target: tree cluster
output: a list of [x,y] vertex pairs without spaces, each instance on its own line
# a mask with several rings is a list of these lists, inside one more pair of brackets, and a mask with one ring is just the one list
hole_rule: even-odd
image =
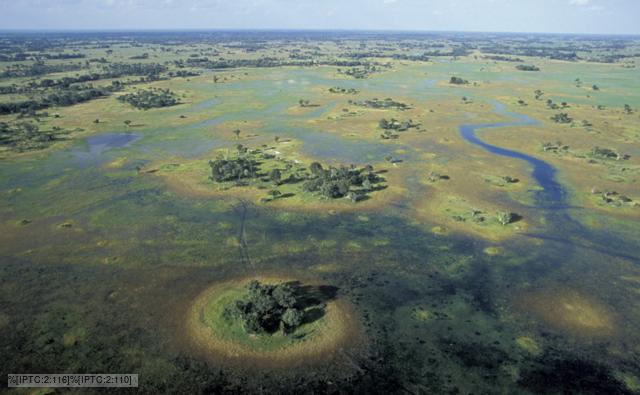
[[86,90],[81,88],[66,90],[50,94],[40,99],[29,100],[20,102],[14,102],[0,103],[0,115],[5,114],[19,113],[24,114],[34,114],[35,111],[54,106],[67,106],[88,101],[97,98],[106,96],[110,93],[109,90],[102,88],[95,88],[88,86]]
[[173,92],[168,89],[160,89],[152,88],[147,90],[139,90],[133,93],[123,95],[118,97],[118,100],[124,102],[128,103],[137,108],[145,110],[152,108],[156,108],[173,106],[181,103]]
[[399,110],[406,110],[412,108],[407,104],[396,101],[390,98],[382,100],[375,98],[371,100],[366,100],[362,102],[354,102],[350,100],[349,103],[352,104],[364,107],[376,109],[387,109],[391,108]]
[[608,148],[604,148],[596,146],[597,147],[593,147],[590,153],[593,157],[601,159],[605,159],[624,160],[629,159],[630,155],[622,154],[618,153],[616,150]]
[[530,65],[520,64],[516,66],[516,69],[522,71],[540,71],[540,68],[534,65]]
[[304,311],[300,306],[300,302],[293,287],[285,283],[275,285],[263,284],[255,280],[246,287],[247,294],[242,298],[234,301],[232,305],[225,308],[225,315],[229,318],[241,319],[245,332],[252,334],[271,334],[281,330],[286,334],[292,333],[303,323]]
[[348,197],[355,201],[361,200],[366,192],[372,191],[374,184],[381,182],[380,177],[373,172],[371,165],[364,168],[347,167],[343,166],[338,168],[334,167],[330,167],[326,170],[319,162],[315,162],[310,165],[310,171],[314,177],[303,183],[303,190],[310,192],[318,192],[324,197],[332,199],[346,197]]
[[469,81],[459,77],[453,76],[452,76],[450,80],[450,84],[461,85],[469,84]]
[[214,161],[210,161],[209,164],[211,168],[211,179],[217,182],[222,182],[238,180],[256,178],[258,169],[256,162],[249,158],[243,157],[239,157],[234,159],[218,159]]
[[41,131],[36,124],[29,122],[19,122],[14,124],[10,124],[5,122],[0,122],[0,145],[14,151],[20,152],[45,148],[47,146],[60,138],[59,135],[66,133],[59,128],[55,128],[50,131]]
[[357,94],[359,91],[356,89],[352,88],[332,87],[329,90],[330,93],[341,94]]
[[382,71],[381,67],[373,65],[366,64],[361,67],[353,67],[348,69],[342,70],[344,69],[338,69],[338,73],[352,77],[356,79],[364,79],[374,73]]
[[552,120],[557,123],[566,124],[570,123],[574,120],[566,113],[559,113],[551,117]]

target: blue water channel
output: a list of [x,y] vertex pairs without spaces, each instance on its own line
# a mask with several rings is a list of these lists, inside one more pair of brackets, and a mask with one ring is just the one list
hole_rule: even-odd
[[545,208],[560,208],[566,206],[564,189],[556,179],[556,169],[548,163],[535,157],[524,154],[520,152],[507,149],[492,145],[485,142],[478,137],[477,132],[486,129],[526,126],[534,126],[540,123],[526,115],[508,112],[502,103],[495,103],[495,112],[515,119],[514,121],[493,123],[477,124],[466,124],[459,127],[460,132],[464,139],[471,143],[480,147],[492,153],[507,157],[515,158],[526,161],[532,168],[532,176],[543,189],[536,192],[536,199],[538,206]]

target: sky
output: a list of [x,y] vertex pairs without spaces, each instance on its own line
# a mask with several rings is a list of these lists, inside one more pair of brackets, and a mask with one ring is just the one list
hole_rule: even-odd
[[77,30],[211,29],[308,29],[470,31],[611,34],[640,34],[640,0],[0,0],[0,29]]

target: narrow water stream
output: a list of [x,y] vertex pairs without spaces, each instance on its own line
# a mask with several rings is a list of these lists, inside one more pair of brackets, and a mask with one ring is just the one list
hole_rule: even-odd
[[520,159],[525,161],[532,166],[532,176],[543,189],[536,194],[536,201],[539,207],[548,208],[560,208],[566,206],[566,198],[564,189],[556,179],[556,170],[553,166],[546,162],[537,158],[515,151],[503,148],[489,144],[483,141],[478,137],[477,132],[482,129],[501,128],[521,126],[534,126],[540,123],[526,115],[508,112],[502,103],[495,103],[495,112],[499,114],[506,115],[516,119],[511,122],[490,123],[482,124],[466,124],[459,127],[460,132],[464,139],[471,143],[481,147],[488,151],[497,155]]
[[540,214],[546,216],[549,220],[545,229],[541,232],[530,233],[528,236],[562,244],[567,254],[577,246],[624,259],[640,264],[640,258],[637,251],[631,248],[616,235],[612,233],[597,231],[587,228],[569,214],[569,209],[581,209],[569,205],[565,188],[556,180],[557,169],[545,161],[523,153],[489,144],[483,141],[477,134],[479,130],[525,126],[535,126],[540,123],[529,116],[508,111],[505,105],[494,101],[495,113],[511,117],[515,121],[493,123],[460,125],[459,130],[465,140],[494,154],[526,161],[532,168],[532,176],[542,189],[535,192],[536,208],[542,210]]

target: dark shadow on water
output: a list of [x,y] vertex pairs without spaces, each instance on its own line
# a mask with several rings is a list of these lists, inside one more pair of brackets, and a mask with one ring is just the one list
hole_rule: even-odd
[[308,324],[316,321],[325,316],[325,305],[330,301],[334,300],[337,296],[339,288],[334,286],[324,285],[304,285],[298,281],[293,281],[285,283],[293,288],[297,301],[296,307],[301,310],[304,310],[303,324]]

